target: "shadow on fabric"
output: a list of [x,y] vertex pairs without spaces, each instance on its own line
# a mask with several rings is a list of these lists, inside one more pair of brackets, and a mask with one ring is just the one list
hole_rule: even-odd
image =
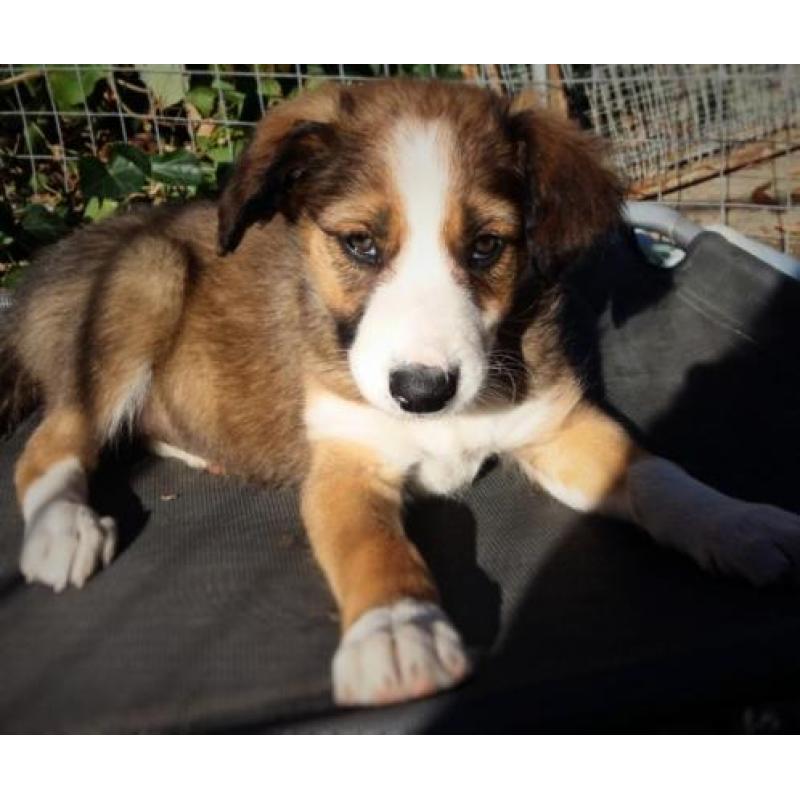
[[[767,730],[798,730],[797,680],[800,675],[800,588],[757,591],[734,581],[704,574],[687,559],[656,546],[636,527],[570,512],[554,504],[540,503],[529,523],[530,540],[548,539],[548,548],[518,596],[511,598],[509,627],[470,686],[451,696],[451,701],[426,727],[429,731],[753,730],[765,718]],[[644,265],[630,251],[608,264],[582,266],[572,279],[572,289],[593,309],[596,334],[596,400],[628,425],[654,451],[677,461],[699,478],[730,494],[800,512],[800,286],[712,234],[703,234],[674,275]],[[508,543],[526,560],[537,545],[519,539]]]

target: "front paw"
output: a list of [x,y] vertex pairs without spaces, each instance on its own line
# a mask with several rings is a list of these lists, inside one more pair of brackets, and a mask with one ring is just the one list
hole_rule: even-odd
[[429,695],[459,683],[469,674],[470,666],[461,639],[442,610],[434,604],[405,598],[393,604],[372,609],[364,614],[346,631],[333,660],[333,677],[334,699],[339,705],[381,705],[400,702]]
[[109,517],[100,518],[86,505],[69,501],[52,501],[33,516],[26,528],[20,560],[20,570],[28,582],[36,581],[50,586],[58,593],[69,584],[79,589],[101,564],[106,566],[113,557],[117,539],[114,521]]
[[708,541],[704,559],[709,567],[725,574],[742,577],[752,584],[759,587],[800,578],[800,516],[770,505],[754,504],[734,501],[729,513],[725,514]]

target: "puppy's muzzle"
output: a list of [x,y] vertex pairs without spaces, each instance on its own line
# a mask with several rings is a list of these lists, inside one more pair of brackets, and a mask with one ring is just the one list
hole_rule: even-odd
[[458,367],[445,370],[420,364],[408,364],[392,371],[389,377],[390,394],[403,411],[419,414],[436,412],[444,408],[455,395],[458,387],[459,371]]

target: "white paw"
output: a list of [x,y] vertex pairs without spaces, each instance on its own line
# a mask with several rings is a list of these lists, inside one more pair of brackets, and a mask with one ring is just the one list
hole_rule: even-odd
[[793,574],[800,578],[800,517],[774,506],[733,501],[729,512],[723,515],[720,522],[706,542],[703,557],[708,566],[724,574],[740,576],[756,586],[765,586],[790,578]]
[[66,500],[54,500],[44,505],[30,520],[26,528],[19,568],[28,582],[36,581],[50,586],[57,592],[62,591],[68,584],[80,588],[101,564],[105,567],[113,558],[117,539],[115,523],[110,517],[99,518],[87,505]]
[[362,615],[346,632],[333,660],[334,700],[341,705],[379,705],[399,702],[432,694],[457,684],[468,675],[470,667],[461,639],[442,610],[434,604],[405,598],[393,604],[373,609]]

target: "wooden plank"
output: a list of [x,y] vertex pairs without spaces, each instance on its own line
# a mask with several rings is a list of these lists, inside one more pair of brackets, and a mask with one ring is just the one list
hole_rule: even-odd
[[694,165],[676,166],[670,169],[669,173],[635,182],[629,187],[628,194],[632,199],[650,199],[664,193],[687,187],[800,149],[800,142],[791,130],[785,142],[755,142],[737,147],[727,154],[709,157]]

